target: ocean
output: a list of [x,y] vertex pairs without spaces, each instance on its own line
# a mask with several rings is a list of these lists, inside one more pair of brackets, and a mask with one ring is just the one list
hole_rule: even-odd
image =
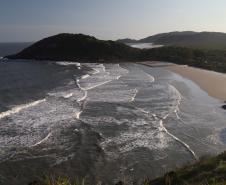
[[21,51],[32,44],[32,42],[15,42],[17,43],[11,42],[13,43],[0,43],[0,57],[2,57],[13,54],[17,53]]
[[111,64],[75,63],[64,61],[59,62],[14,60],[0,60],[0,184],[15,185],[27,184],[34,180],[50,174],[58,176],[77,177],[83,177],[92,183],[101,182],[105,184],[114,184],[121,180],[137,184],[147,177],[152,178],[157,177],[172,169],[195,161],[199,158],[206,155],[214,155],[226,150],[225,140],[221,136],[225,129],[225,121],[226,115],[218,100],[210,97],[195,84],[191,81],[167,70],[167,68],[155,66],[150,67],[134,63]]

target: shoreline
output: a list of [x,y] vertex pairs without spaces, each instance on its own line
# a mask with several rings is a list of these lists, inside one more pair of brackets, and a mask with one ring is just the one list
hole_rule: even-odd
[[211,96],[221,101],[224,103],[226,99],[226,74],[221,73],[213,71],[206,70],[188,66],[176,65],[172,65],[168,67],[167,68],[167,69],[180,75],[191,80],[197,84],[200,88],[206,92]]
[[213,71],[188,66],[184,65],[179,65],[171,63],[162,64],[162,62],[155,62],[149,61],[151,62],[144,62],[140,64],[145,65],[151,67],[164,67],[171,71],[180,75],[183,77],[193,81],[195,83],[203,90],[208,93],[208,95],[217,99],[221,101],[222,103],[222,108],[226,109],[225,108],[226,100],[226,74],[221,73]]

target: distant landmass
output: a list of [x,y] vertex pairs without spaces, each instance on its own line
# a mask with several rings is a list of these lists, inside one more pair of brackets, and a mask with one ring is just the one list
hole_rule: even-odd
[[119,42],[126,44],[131,43],[139,43],[138,40],[126,38],[127,39],[120,39],[116,41]]
[[[167,46],[156,48],[147,49],[143,49],[133,48],[123,43],[118,42],[114,41],[107,41],[99,40],[94,37],[89,36],[81,34],[65,34],[60,34],[46,38],[30,46],[17,54],[6,56],[6,58],[13,59],[22,59],[45,60],[59,61],[64,60],[69,61],[90,62],[100,62],[111,63],[117,61],[117,62],[136,61],[165,61],[180,64],[188,65],[196,67],[203,68],[220,72],[226,72],[226,50],[219,50],[199,49],[186,47],[172,46]],[[188,33],[180,33],[181,35],[188,34]],[[188,32],[191,34],[192,36],[192,32]]]
[[46,38],[34,44],[20,52],[18,54],[7,56],[7,58],[14,59],[26,59],[49,60],[68,60],[72,61],[83,60],[99,61],[104,60],[133,59],[135,56],[137,50],[126,45],[122,43],[111,41],[107,41],[99,40],[94,37],[89,36],[81,34],[70,34],[64,33],[60,34]]
[[186,31],[182,32],[175,32],[163,33],[144,38],[144,39],[137,40],[129,39],[122,39],[118,40],[118,42],[125,43],[152,43],[156,45],[173,46],[187,47],[203,49],[226,49],[226,33],[216,32],[201,32]]

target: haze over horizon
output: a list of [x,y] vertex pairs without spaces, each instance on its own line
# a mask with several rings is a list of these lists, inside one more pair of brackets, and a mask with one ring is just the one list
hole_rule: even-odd
[[12,2],[13,1],[2,0],[0,3],[0,42],[23,42],[36,41],[48,36],[64,32],[75,33],[82,33],[95,36],[100,39],[108,39],[131,38],[138,39],[155,34],[160,33],[174,31],[207,31],[226,32],[226,14],[225,9],[226,5],[226,1],[222,0],[202,0],[198,1],[192,0],[188,1],[182,0],[139,0],[115,0],[114,2],[109,0],[92,0],[94,1],[85,0],[81,1],[77,0],[69,0],[65,1],[57,0],[53,1],[49,0],[41,0],[37,1],[23,0]]

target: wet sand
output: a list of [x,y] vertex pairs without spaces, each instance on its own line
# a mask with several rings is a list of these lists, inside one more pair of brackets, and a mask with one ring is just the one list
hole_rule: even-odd
[[168,69],[182,76],[191,80],[200,86],[200,88],[207,92],[209,95],[218,99],[224,101],[226,100],[226,74],[216,72],[202,69],[187,66],[177,65],[172,65],[168,67]]

